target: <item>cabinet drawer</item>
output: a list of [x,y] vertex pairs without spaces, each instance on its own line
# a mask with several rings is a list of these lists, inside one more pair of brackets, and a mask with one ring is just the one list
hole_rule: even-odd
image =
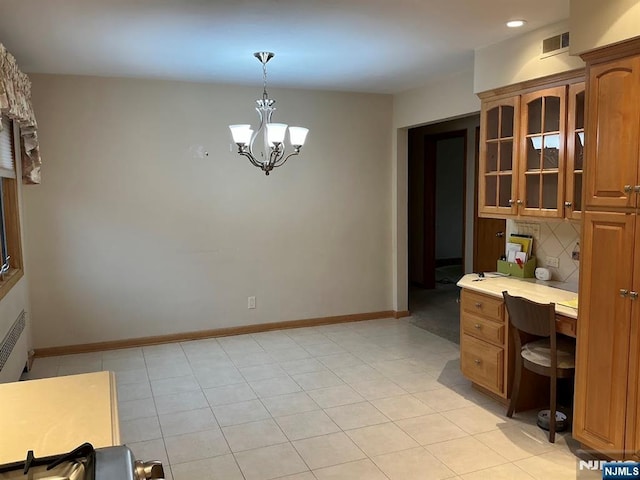
[[462,332],[477,338],[500,346],[504,345],[504,341],[505,325],[492,321],[464,312],[462,313]]
[[503,300],[463,289],[461,295],[461,299],[462,309],[469,312],[486,316],[496,321],[502,322],[504,318]]
[[575,319],[559,315],[556,315],[556,332],[575,338],[576,338],[577,319]]
[[500,395],[503,395],[504,349],[475,338],[466,334],[462,334],[461,357],[461,369],[463,374],[472,381]]

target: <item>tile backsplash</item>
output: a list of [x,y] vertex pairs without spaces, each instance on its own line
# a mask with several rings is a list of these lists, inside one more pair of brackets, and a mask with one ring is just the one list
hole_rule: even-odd
[[[552,275],[552,280],[569,283],[577,288],[579,271],[579,260],[572,260],[572,254],[580,240],[580,224],[569,222],[537,222],[507,221],[507,230],[508,234],[514,233],[529,234],[534,237],[533,252],[537,259],[537,266],[548,268]],[[547,257],[554,257],[559,259],[559,267],[550,267],[545,264]]]

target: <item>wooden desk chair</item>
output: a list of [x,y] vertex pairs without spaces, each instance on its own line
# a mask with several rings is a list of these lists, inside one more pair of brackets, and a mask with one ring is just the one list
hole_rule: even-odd
[[556,425],[556,404],[557,378],[573,378],[575,371],[575,344],[561,335],[557,339],[555,320],[555,303],[540,304],[521,297],[512,296],[503,290],[503,295],[509,318],[510,328],[513,333],[516,354],[513,385],[507,416],[512,418],[518,399],[523,367],[537,374],[550,377],[550,410],[549,441],[554,444]]

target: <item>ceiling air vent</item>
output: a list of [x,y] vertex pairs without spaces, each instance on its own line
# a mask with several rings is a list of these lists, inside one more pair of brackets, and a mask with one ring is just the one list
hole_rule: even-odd
[[545,58],[554,55],[567,51],[569,46],[569,32],[566,32],[544,39],[542,43],[542,51],[541,58]]

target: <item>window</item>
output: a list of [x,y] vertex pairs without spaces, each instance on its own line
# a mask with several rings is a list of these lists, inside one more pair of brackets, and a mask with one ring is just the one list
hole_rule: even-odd
[[0,239],[1,237],[0,246],[1,253],[0,258],[0,278],[9,270],[10,266],[10,254],[9,256],[6,240],[5,213],[4,215],[3,186],[0,182]]
[[13,123],[9,118],[2,116],[0,120],[0,226],[0,298],[4,297],[22,275],[22,265],[21,244],[19,226],[17,185],[16,162],[17,157],[14,139],[14,132]]

